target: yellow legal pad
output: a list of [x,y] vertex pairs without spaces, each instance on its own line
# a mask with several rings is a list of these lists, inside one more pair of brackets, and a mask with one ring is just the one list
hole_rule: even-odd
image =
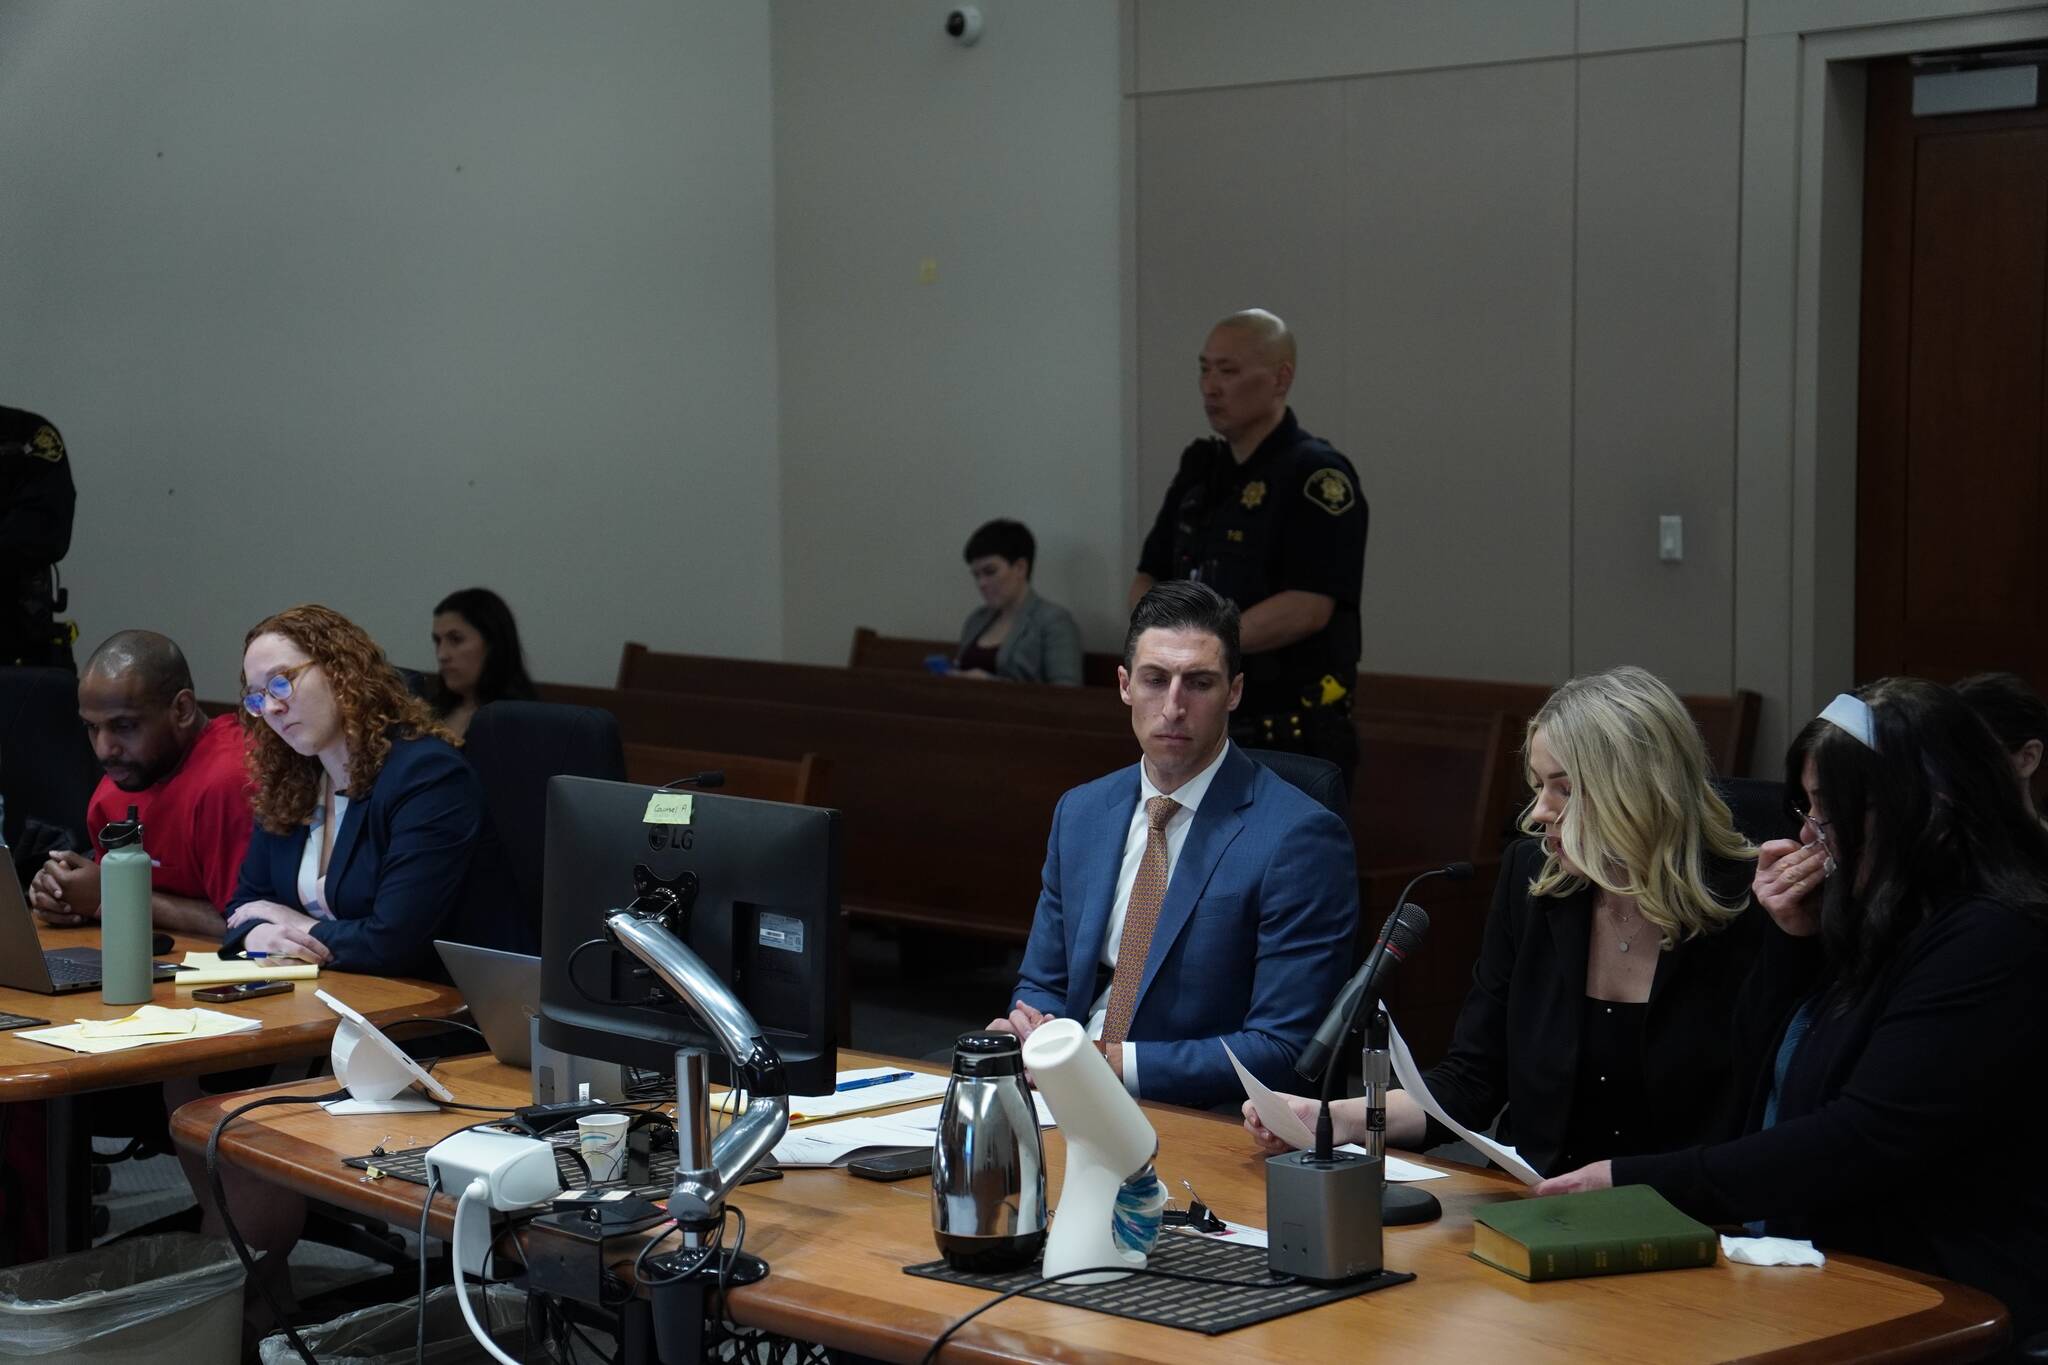
[[188,952],[173,983],[177,988],[256,981],[317,979],[320,970],[316,964],[287,961],[223,959],[216,953]]
[[172,1009],[146,1004],[127,1016],[111,1020],[77,1020],[74,1024],[17,1032],[16,1037],[57,1046],[79,1053],[102,1054],[161,1043],[214,1036],[258,1029],[261,1021],[205,1009]]

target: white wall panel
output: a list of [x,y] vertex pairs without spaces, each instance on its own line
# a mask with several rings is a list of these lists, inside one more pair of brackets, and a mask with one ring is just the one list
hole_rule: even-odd
[[[1681,690],[1724,692],[1731,687],[1733,609],[1734,383],[1742,50],[1738,43],[1586,59],[1580,65],[1573,549],[1573,668],[1580,672],[1626,662],[1649,667]],[[1666,513],[1684,517],[1684,562],[1657,561],[1657,517]]]
[[1364,603],[1365,668],[1380,671],[1558,681],[1570,670],[1570,457],[1573,63],[1556,61],[1347,81],[1349,236],[1343,269],[1352,366],[1345,398],[1351,453],[1373,510]]
[[1138,495],[1140,535],[1150,526],[1187,442],[1209,435],[1197,391],[1197,356],[1214,321],[1240,308],[1265,307],[1284,317],[1296,332],[1299,354],[1293,404],[1304,427],[1344,447],[1350,433],[1341,427],[1350,363],[1346,294],[1344,103],[1340,84],[1312,83],[1149,98],[1139,102],[1137,199]]
[[1132,0],[1137,10],[1137,90],[1141,92],[1298,80],[1569,55],[1574,48],[1574,0],[1259,0]]

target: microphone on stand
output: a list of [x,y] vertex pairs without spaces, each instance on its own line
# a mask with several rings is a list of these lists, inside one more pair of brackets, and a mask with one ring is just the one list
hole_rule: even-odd
[[[1469,862],[1457,862],[1426,870],[1412,878],[1396,901],[1397,908],[1385,924],[1364,963],[1344,987],[1295,1064],[1296,1072],[1310,1082],[1325,1074],[1329,1058],[1354,1026],[1363,1000],[1379,998],[1377,983],[1410,954],[1429,925],[1426,913],[1406,901],[1409,894],[1420,881],[1439,875],[1455,881],[1471,879],[1474,870]],[[1409,931],[1397,938],[1396,932],[1404,910],[1412,913]]]
[[725,784],[725,772],[721,770],[706,770],[691,775],[679,778],[664,784],[661,790],[666,791],[685,786],[695,786],[701,789],[711,789],[721,787]]
[[1268,1268],[1315,1283],[1338,1283],[1377,1273],[1383,1268],[1382,1228],[1387,1223],[1421,1222],[1441,1215],[1439,1202],[1427,1193],[1385,1183],[1385,1098],[1389,1082],[1387,1036],[1377,1030],[1366,1055],[1368,1122],[1366,1156],[1334,1151],[1330,1105],[1340,1068],[1330,1064],[1333,1054],[1355,1027],[1362,1005],[1372,1001],[1378,1026],[1386,1016],[1376,1009],[1382,986],[1427,934],[1428,914],[1405,898],[1423,878],[1441,875],[1458,881],[1472,877],[1472,865],[1461,862],[1426,870],[1408,883],[1366,961],[1345,987],[1295,1066],[1298,1072],[1312,1079],[1320,1072],[1322,1083],[1314,1149],[1267,1159]]

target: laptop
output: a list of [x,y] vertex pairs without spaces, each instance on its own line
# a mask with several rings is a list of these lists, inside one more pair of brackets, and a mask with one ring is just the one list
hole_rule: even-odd
[[531,1019],[538,1014],[541,982],[540,957],[438,939],[434,945],[497,1061],[524,1069],[531,1067]]
[[[100,989],[102,980],[101,953],[98,948],[78,947],[46,951],[41,948],[35,921],[26,903],[17,879],[8,868],[0,878],[0,986],[47,995],[59,995]],[[178,969],[174,964],[155,962],[153,970],[153,981],[175,980]]]

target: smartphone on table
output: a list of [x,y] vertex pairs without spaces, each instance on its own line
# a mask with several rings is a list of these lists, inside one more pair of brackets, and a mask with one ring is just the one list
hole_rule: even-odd
[[849,1160],[846,1167],[849,1173],[857,1177],[880,1181],[892,1181],[930,1174],[932,1164],[932,1149],[926,1147],[897,1151],[887,1151]]
[[210,1003],[233,1003],[259,997],[289,992],[295,989],[295,982],[287,980],[253,981],[195,988],[192,993],[193,1000]]

